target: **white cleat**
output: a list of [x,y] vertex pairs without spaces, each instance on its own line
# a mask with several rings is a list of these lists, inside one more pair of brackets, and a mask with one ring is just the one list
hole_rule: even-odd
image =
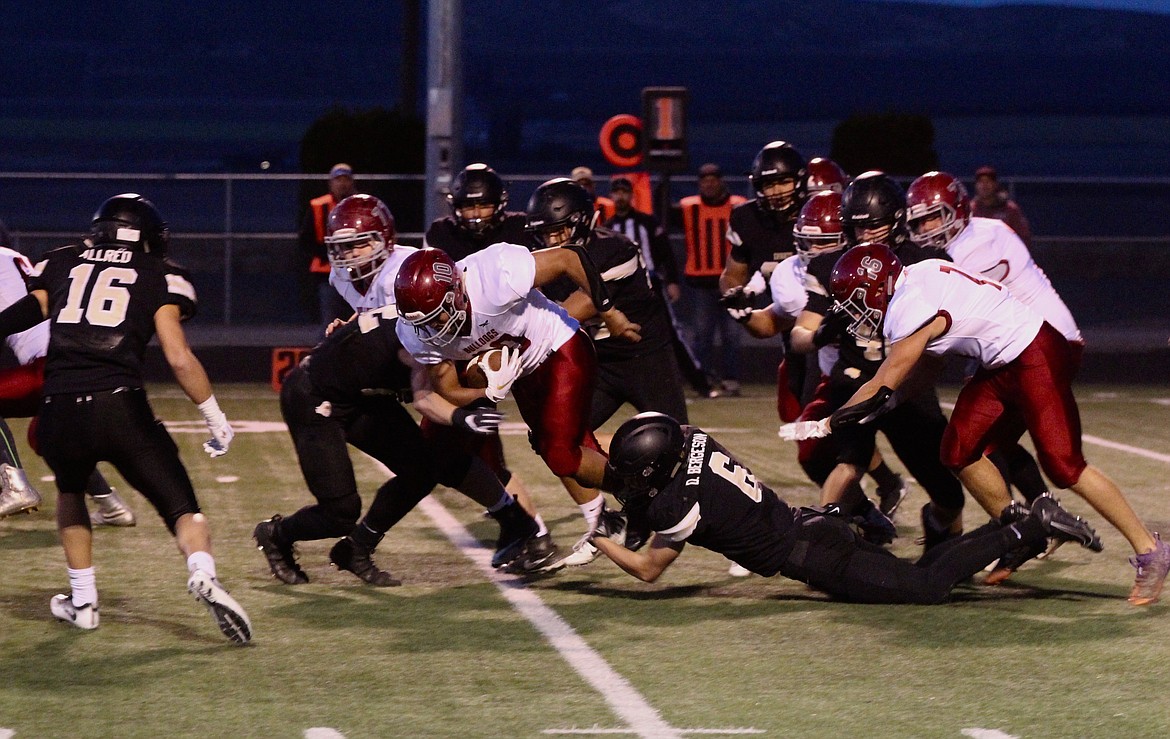
[[31,485],[24,470],[4,462],[0,467],[0,519],[15,514],[35,511],[41,504],[42,498],[38,491]]
[[136,521],[134,513],[118,495],[112,489],[109,494],[99,496],[95,494],[91,496],[98,508],[90,513],[91,525],[98,526],[132,527],[136,525]]
[[733,577],[746,577],[752,574],[750,570],[737,563],[732,563],[728,571],[728,574]]
[[224,635],[237,644],[243,645],[251,641],[252,631],[250,621],[245,611],[228,593],[217,580],[202,570],[197,570],[191,574],[187,584],[188,590],[197,600],[206,606]]
[[99,624],[99,611],[96,604],[86,604],[82,606],[74,606],[70,595],[59,594],[52,597],[50,605],[51,614],[57,619],[70,624],[80,629],[91,630],[98,628]]

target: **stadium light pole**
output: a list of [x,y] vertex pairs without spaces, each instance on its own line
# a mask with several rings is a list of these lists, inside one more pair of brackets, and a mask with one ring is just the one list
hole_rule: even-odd
[[434,220],[447,212],[445,198],[456,164],[462,160],[462,55],[461,0],[430,0],[428,7],[426,180],[424,184],[424,229]]

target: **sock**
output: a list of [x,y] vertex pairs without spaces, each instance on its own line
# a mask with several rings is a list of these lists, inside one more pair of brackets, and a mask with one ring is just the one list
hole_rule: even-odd
[[898,487],[902,481],[899,475],[886,465],[884,461],[867,474],[876,482],[878,489],[889,489]]
[[503,491],[498,501],[493,505],[487,509],[489,514],[498,512],[514,501],[514,497],[505,491]]
[[205,572],[213,578],[216,578],[216,572],[214,559],[210,553],[203,551],[195,551],[187,559],[188,572],[193,573],[197,570],[201,570]]
[[91,567],[80,569],[67,568],[71,589],[73,606],[80,607],[89,604],[97,604],[97,596],[95,570]]
[[534,516],[534,519],[538,525],[538,529],[537,536],[542,536],[548,534],[548,529],[541,515],[538,514]]
[[596,498],[579,506],[586,520],[588,532],[592,532],[596,529],[599,520],[600,514],[604,506],[604,496],[599,493]]
[[348,536],[355,543],[371,551],[375,549],[382,539],[383,535],[372,528],[363,520],[357,524]]

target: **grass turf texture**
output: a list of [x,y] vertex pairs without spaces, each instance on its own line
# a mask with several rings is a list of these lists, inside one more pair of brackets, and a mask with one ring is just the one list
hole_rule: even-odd
[[[406,582],[402,588],[376,590],[328,567],[328,542],[300,544],[300,559],[313,583],[293,588],[274,581],[249,537],[256,522],[276,512],[291,513],[309,500],[286,432],[239,433],[228,456],[212,461],[199,451],[204,432],[174,434],[213,529],[219,576],[252,617],[256,641],[245,649],[231,646],[185,590],[186,570],[164,528],[144,500],[110,475],[140,518],[136,529],[98,529],[95,550],[103,623],[95,633],[71,629],[49,617],[48,599],[69,589],[52,519],[54,489],[43,463],[25,450],[25,463],[47,501],[41,512],[0,521],[0,725],[18,736],[300,736],[309,727],[332,727],[347,736],[539,736],[546,729],[623,727],[618,717],[419,511],[408,516],[381,545],[377,560]],[[728,577],[726,559],[691,546],[657,585],[640,584],[604,560],[531,583],[531,587],[654,706],[671,726],[682,728],[755,727],[772,736],[959,736],[967,728],[998,729],[1015,736],[1154,736],[1170,731],[1170,705],[1162,698],[1170,638],[1170,607],[1133,608],[1124,601],[1133,577],[1124,540],[1073,494],[1063,493],[1065,506],[1095,522],[1107,548],[1099,556],[1067,544],[1050,561],[1030,564],[1001,587],[963,586],[943,607],[859,606],[832,602],[790,580]],[[694,401],[691,421],[711,430],[767,483],[794,504],[811,504],[817,496],[795,464],[795,446],[778,441],[771,388],[753,387],[742,398]],[[1170,455],[1170,409],[1157,389],[1081,387],[1085,433]],[[1086,456],[1116,479],[1149,526],[1170,533],[1170,463],[1087,444]],[[519,434],[504,438],[511,467],[525,479],[562,547],[581,533],[581,515]],[[262,385],[227,385],[217,395],[232,421],[280,421],[275,394]],[[436,495],[473,534],[490,547],[497,530],[475,505],[448,490]],[[160,386],[152,394],[159,417],[199,430],[198,412],[172,387]],[[926,498],[916,485],[900,510],[896,553],[916,557],[917,511]],[[354,455],[365,502],[382,479],[372,463]],[[985,518],[969,501],[968,528]],[[24,420],[11,422],[23,449]]]

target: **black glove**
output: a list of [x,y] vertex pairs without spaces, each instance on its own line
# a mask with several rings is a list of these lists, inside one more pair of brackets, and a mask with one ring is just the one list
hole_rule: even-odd
[[752,311],[751,303],[754,293],[748,291],[742,286],[738,286],[729,289],[720,296],[719,305],[735,320],[740,323],[745,323],[750,319]]
[[452,417],[452,426],[467,429],[477,434],[488,435],[496,432],[504,416],[502,412],[493,407],[461,407],[454,410]]
[[817,348],[821,348],[829,344],[837,342],[844,333],[851,322],[852,318],[838,302],[824,316],[813,337],[813,343]]

